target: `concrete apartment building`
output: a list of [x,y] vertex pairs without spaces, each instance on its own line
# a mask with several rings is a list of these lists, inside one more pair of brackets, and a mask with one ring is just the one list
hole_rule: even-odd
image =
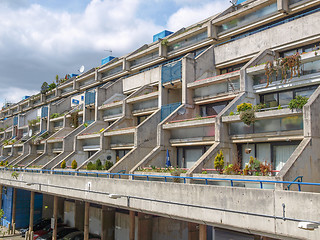
[[[315,227],[320,223],[320,150],[320,115],[320,27],[320,2],[313,0],[247,0],[232,6],[221,13],[173,33],[165,31],[155,36],[152,43],[144,45],[126,56],[104,59],[102,65],[69,79],[49,92],[38,94],[3,109],[0,113],[0,138],[2,163],[0,180],[1,206],[5,211],[2,225],[14,224],[21,228],[41,218],[62,219],[66,224],[84,231],[85,240],[91,232],[100,235],[102,239],[158,240],[172,239],[207,240],[226,239],[320,239],[320,230],[309,231],[301,228],[301,224],[308,222]],[[241,175],[219,174],[214,162],[222,151],[225,166],[239,166]],[[254,113],[255,121],[248,125],[243,122],[243,116],[236,108],[245,103],[259,106]],[[260,160],[260,167],[271,166],[267,174],[246,173],[254,158]],[[108,170],[88,170],[88,165],[98,161],[114,163]],[[290,109],[289,104],[299,96],[306,97],[307,101],[302,109]],[[180,171],[176,179],[166,168],[168,154],[174,172]],[[289,63],[281,68],[279,59],[290,59]],[[78,164],[72,168],[72,161]]]

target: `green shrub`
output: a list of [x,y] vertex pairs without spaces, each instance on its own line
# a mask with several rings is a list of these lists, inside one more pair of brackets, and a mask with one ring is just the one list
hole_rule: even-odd
[[66,168],[66,161],[64,159],[61,164],[61,168],[64,169]]
[[113,165],[113,163],[111,161],[107,160],[106,160],[104,167],[105,170],[109,170]]
[[91,162],[90,161],[87,165],[86,169],[89,170],[94,170],[95,168],[94,164]]
[[219,171],[219,173],[222,173],[223,172],[224,164],[224,156],[222,150],[220,150],[220,151],[216,156],[214,162],[214,166],[217,171]]
[[100,159],[97,159],[95,165],[95,169],[98,170],[102,170],[102,164]]
[[296,110],[301,109],[302,109],[304,105],[308,102],[308,98],[307,97],[303,97],[298,95],[295,99],[292,99],[289,103],[289,107],[291,110],[296,109]]
[[2,160],[0,163],[0,166],[4,166],[4,162]]
[[71,168],[74,169],[78,168],[77,167],[77,161],[75,160],[73,160],[71,164]]
[[8,160],[5,161],[5,166],[8,166]]
[[229,116],[233,116],[234,114],[235,113],[231,111],[229,115]]
[[252,108],[252,104],[250,103],[243,103],[239,105],[237,105],[237,111],[240,112],[248,110],[251,110]]

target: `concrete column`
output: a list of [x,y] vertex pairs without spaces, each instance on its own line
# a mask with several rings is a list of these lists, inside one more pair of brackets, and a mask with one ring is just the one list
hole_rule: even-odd
[[138,213],[138,239],[141,240],[147,240],[152,239],[152,217],[153,216],[142,213]]
[[74,213],[75,221],[75,227],[79,229],[80,231],[84,231],[84,206],[83,202],[79,201],[75,201],[75,215]]
[[135,213],[134,211],[130,211],[129,214],[129,240],[135,240]]
[[207,240],[207,225],[200,224],[199,227],[199,240]]
[[34,204],[35,192],[31,191],[30,202],[30,213],[29,228],[29,232],[31,236],[33,233],[33,227],[34,223],[33,225],[34,215]]
[[106,206],[102,206],[102,210],[101,227],[102,227],[101,232],[101,240],[114,240],[115,238],[115,210],[114,208],[110,208]]
[[58,216],[58,202],[59,200],[58,196],[54,196],[54,202],[53,213],[54,223],[54,227],[53,231],[52,240],[57,240],[57,224],[58,220],[57,222]]
[[84,240],[89,240],[89,214],[90,204],[89,202],[85,202],[85,210],[84,225]]
[[188,240],[198,240],[199,238],[199,230],[197,226],[199,226],[195,223],[193,223],[189,222],[188,225]]
[[13,190],[13,195],[12,210],[12,226],[16,225],[15,224],[16,216],[16,202],[17,194],[17,190],[15,187]]

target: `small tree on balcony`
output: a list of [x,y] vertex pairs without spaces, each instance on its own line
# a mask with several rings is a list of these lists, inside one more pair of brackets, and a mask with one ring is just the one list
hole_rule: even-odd
[[66,168],[66,161],[64,159],[61,163],[61,168],[64,169]]
[[219,171],[220,175],[221,174],[223,173],[224,165],[224,156],[222,150],[220,150],[220,151],[216,156],[214,162],[214,166],[217,171]]
[[78,168],[77,167],[77,161],[75,160],[73,160],[71,164],[71,168],[74,169]]

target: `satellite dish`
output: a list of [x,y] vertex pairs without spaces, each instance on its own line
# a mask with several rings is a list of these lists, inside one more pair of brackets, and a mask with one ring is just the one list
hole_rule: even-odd
[[177,115],[184,115],[186,113],[186,109],[184,107],[180,109],[179,109],[177,113],[179,114]]
[[80,73],[83,73],[85,69],[84,65],[82,65],[79,70]]
[[230,3],[234,6],[236,6],[238,1],[239,0],[231,0]]

